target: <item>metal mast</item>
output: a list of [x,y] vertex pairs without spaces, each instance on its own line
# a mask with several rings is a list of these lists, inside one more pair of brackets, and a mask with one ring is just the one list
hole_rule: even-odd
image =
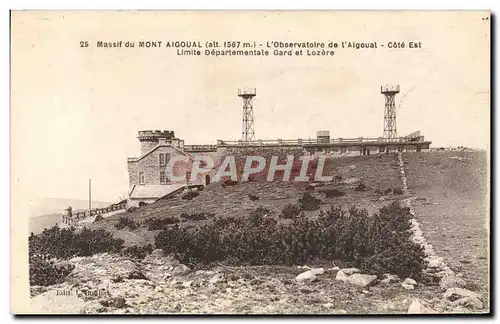
[[386,85],[381,87],[381,92],[385,97],[384,127],[383,137],[389,141],[397,140],[396,112],[395,96],[400,90],[400,85]]
[[238,89],[238,96],[242,98],[243,102],[243,107],[242,130],[242,141],[246,142],[255,140],[254,121],[253,108],[252,103],[253,99],[256,95],[256,89],[255,88],[251,89]]

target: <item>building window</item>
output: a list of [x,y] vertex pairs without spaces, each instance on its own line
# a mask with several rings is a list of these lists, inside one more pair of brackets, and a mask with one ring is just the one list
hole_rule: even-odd
[[141,172],[139,174],[139,184],[145,184],[145,179],[144,174],[145,173]]
[[159,158],[159,162],[160,166],[165,166],[169,163],[170,159],[170,154],[168,153],[160,153]]
[[160,173],[160,183],[166,183],[165,173],[166,172],[162,171]]

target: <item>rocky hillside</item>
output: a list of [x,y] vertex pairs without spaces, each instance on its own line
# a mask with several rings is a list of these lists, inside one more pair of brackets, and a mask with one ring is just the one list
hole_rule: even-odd
[[165,256],[161,250],[156,250],[142,261],[106,254],[95,255],[91,257],[77,257],[61,263],[71,263],[76,267],[63,284],[46,287],[36,286],[31,287],[33,311],[48,313],[74,313],[157,314],[185,313],[189,314],[220,313],[250,314],[255,313],[282,314],[304,313],[319,314],[323,313],[336,314],[398,313],[473,312],[480,311],[483,307],[480,296],[465,289],[455,288],[427,287],[410,279],[402,280],[394,276],[388,276],[380,281],[374,276],[359,273],[357,269],[340,269],[333,264],[324,264],[322,268],[266,266],[242,267],[230,267],[219,265],[202,269],[191,269],[175,260],[174,256]]

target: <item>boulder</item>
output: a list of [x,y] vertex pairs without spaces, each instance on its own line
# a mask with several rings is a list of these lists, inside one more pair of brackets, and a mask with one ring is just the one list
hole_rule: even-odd
[[408,314],[433,314],[437,312],[435,311],[429,307],[428,307],[419,299],[414,299],[411,303],[408,309]]
[[336,278],[335,279],[337,280],[346,282],[348,280],[349,276],[342,271],[338,271],[336,275]]
[[437,257],[439,258],[434,258],[430,260],[429,259],[428,266],[430,268],[442,268],[446,267],[446,263],[444,262],[443,258]]
[[409,290],[413,290],[414,288],[414,286],[409,284],[402,283],[401,286],[406,289]]
[[403,284],[412,285],[417,285],[417,283],[414,279],[408,278],[406,278],[403,282]]
[[475,298],[481,300],[481,296],[478,294],[463,288],[458,288],[454,287],[456,288],[449,288],[443,295],[444,298],[452,302],[460,299],[466,297],[470,297]]
[[222,281],[224,277],[220,274],[217,274],[215,275],[207,281],[210,283],[208,284],[212,284],[213,285]]
[[440,287],[447,289],[450,288],[457,287],[462,288],[466,286],[466,284],[465,280],[459,277],[453,275],[443,276],[439,283]]
[[180,276],[187,275],[191,270],[189,267],[183,264],[180,264],[174,268],[172,272],[172,276]]
[[377,275],[373,275],[361,274],[357,273],[348,277],[347,282],[354,285],[362,287],[366,287],[372,284],[377,279]]
[[354,274],[355,273],[359,273],[360,271],[359,269],[355,268],[345,268],[340,270],[338,270],[344,273],[349,276],[350,275]]
[[320,275],[324,274],[325,271],[324,268],[313,268],[310,270],[312,274],[316,275]]
[[298,282],[308,282],[312,281],[316,279],[316,275],[310,270],[308,270],[298,275],[295,279]]
[[384,273],[384,279],[381,280],[381,283],[386,284],[395,283],[393,282],[398,282],[400,280],[399,276],[391,274],[386,273],[385,275]]
[[483,304],[478,298],[472,297],[463,297],[453,302],[454,305],[466,307],[466,308],[474,310],[478,310],[483,309],[484,305]]

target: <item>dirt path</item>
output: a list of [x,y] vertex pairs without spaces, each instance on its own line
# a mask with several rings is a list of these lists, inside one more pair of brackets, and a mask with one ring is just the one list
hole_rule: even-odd
[[481,293],[486,301],[489,288],[489,273],[488,250],[489,234],[488,230],[489,220],[487,206],[487,172],[486,154],[481,152],[435,152],[433,153],[407,153],[403,155],[410,193],[416,196],[412,203],[424,234],[427,239],[434,247],[437,254],[445,259],[451,269],[458,273],[463,273],[466,280],[470,285],[469,289]]

